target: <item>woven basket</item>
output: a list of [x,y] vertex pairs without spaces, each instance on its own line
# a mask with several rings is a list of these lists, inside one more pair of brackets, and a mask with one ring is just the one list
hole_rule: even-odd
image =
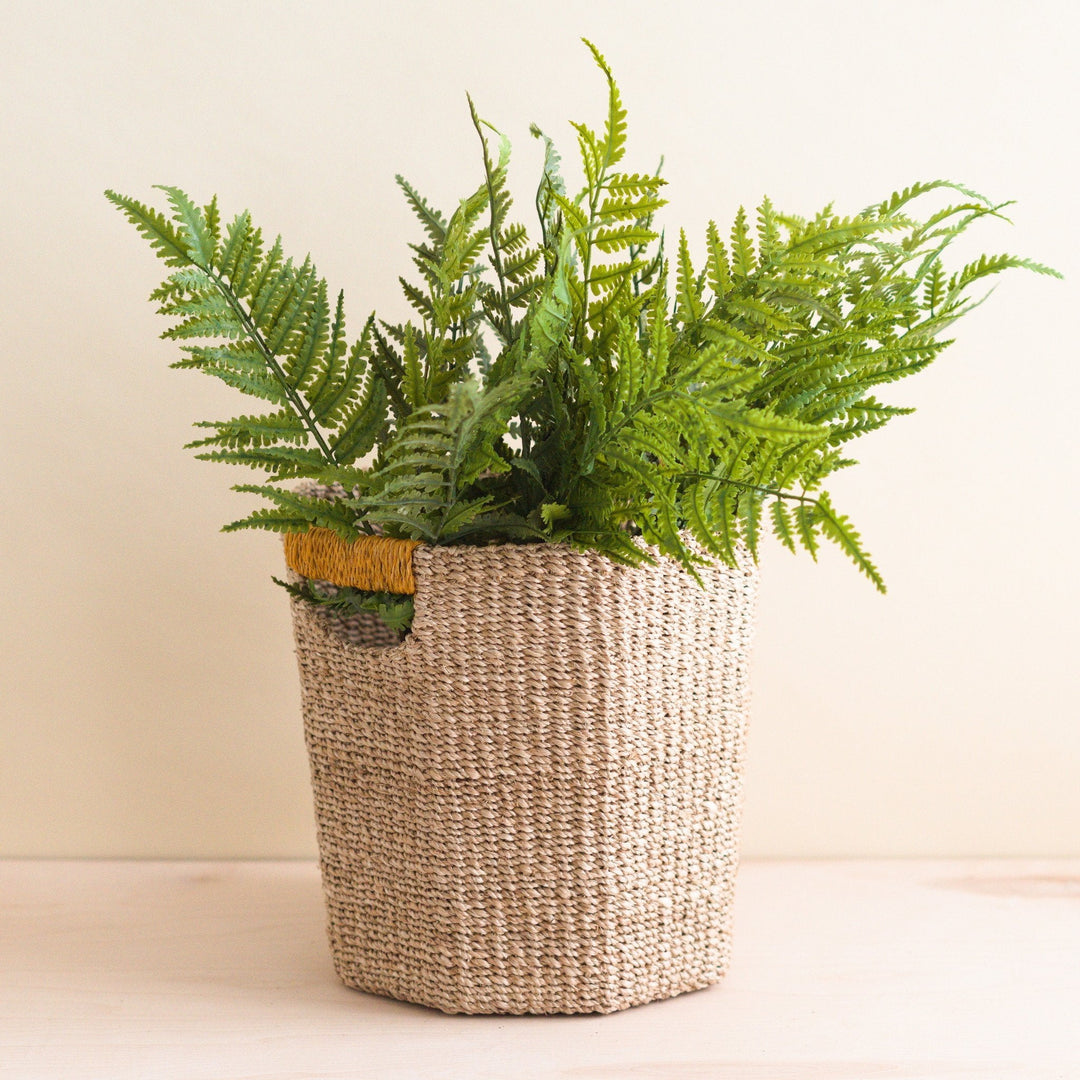
[[740,816],[750,643],[757,578],[752,564],[704,571],[705,591],[671,561],[633,570],[556,544],[410,549],[416,601],[412,633],[402,641],[371,616],[341,622],[294,599],[293,612],[331,947],[337,972],[348,986],[457,1013],[607,1013],[717,982],[727,967]]

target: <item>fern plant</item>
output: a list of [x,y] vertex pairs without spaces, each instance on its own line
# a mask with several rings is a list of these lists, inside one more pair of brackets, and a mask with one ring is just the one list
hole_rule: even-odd
[[[670,253],[655,218],[665,201],[660,171],[627,168],[627,112],[607,61],[586,41],[607,85],[607,111],[602,131],[574,123],[583,184],[572,194],[553,140],[533,125],[546,157],[534,198],[537,233],[512,218],[509,141],[468,103],[483,170],[478,185],[448,216],[431,206],[405,178],[396,178],[425,235],[411,247],[415,278],[400,282],[414,315],[400,324],[369,315],[358,338],[348,341],[341,293],[334,301],[311,261],[286,258],[280,238],[268,244],[246,210],[223,226],[215,198],[201,208],[176,187],[163,187],[171,215],[112,191],[107,192],[172,271],[153,295],[184,355],[173,366],[200,370],[259,400],[270,410],[196,425],[207,433],[190,444],[201,458],[260,469],[264,483],[236,485],[268,503],[225,529],[332,530],[347,541],[373,531],[432,543],[565,542],[632,564],[670,555],[693,574],[704,561],[734,562],[742,546],[756,556],[763,533],[815,555],[823,539],[837,544],[882,592],[885,585],[855,529],[822,487],[829,475],[854,464],[847,444],[910,410],[878,401],[875,388],[922,370],[948,345],[951,325],[980,302],[971,287],[1009,268],[1060,276],[1047,266],[1011,255],[982,256],[950,271],[944,261],[951,243],[982,218],[1001,218],[1004,205],[945,180],[915,184],[848,216],[827,208],[809,218],[778,212],[766,198],[751,217],[741,208],[727,237],[710,222],[697,267],[685,232]],[[386,609],[389,599],[336,593],[336,604]],[[953,200],[920,218],[915,205],[935,191]],[[337,491],[336,499],[296,489],[298,479]],[[403,626],[409,613],[399,606],[392,617]]]

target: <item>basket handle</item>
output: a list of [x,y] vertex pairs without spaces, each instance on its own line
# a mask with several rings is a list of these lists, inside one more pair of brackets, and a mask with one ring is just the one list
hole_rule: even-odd
[[378,536],[363,536],[350,543],[343,541],[334,531],[320,527],[313,527],[304,533],[287,533],[284,538],[285,558],[288,567],[302,576],[340,586],[349,586],[369,591],[414,594],[416,589],[411,557],[419,541]]

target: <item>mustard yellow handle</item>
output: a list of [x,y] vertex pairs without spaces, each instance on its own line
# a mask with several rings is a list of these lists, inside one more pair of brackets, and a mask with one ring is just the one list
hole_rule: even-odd
[[415,594],[416,588],[412,565],[412,554],[420,541],[374,536],[364,536],[348,544],[328,528],[314,527],[305,533],[286,533],[284,540],[286,562],[290,569],[303,576],[341,586],[348,586],[370,591]]

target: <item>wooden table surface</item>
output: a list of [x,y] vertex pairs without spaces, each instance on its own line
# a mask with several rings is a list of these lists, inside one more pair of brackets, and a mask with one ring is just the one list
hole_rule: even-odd
[[749,862],[739,872],[734,968],[721,986],[604,1017],[456,1017],[348,990],[338,983],[329,962],[317,868],[308,862],[122,862],[0,861],[0,1076],[7,1080],[287,1080],[623,1080],[929,1080],[1080,1080],[1080,861],[905,861]]

